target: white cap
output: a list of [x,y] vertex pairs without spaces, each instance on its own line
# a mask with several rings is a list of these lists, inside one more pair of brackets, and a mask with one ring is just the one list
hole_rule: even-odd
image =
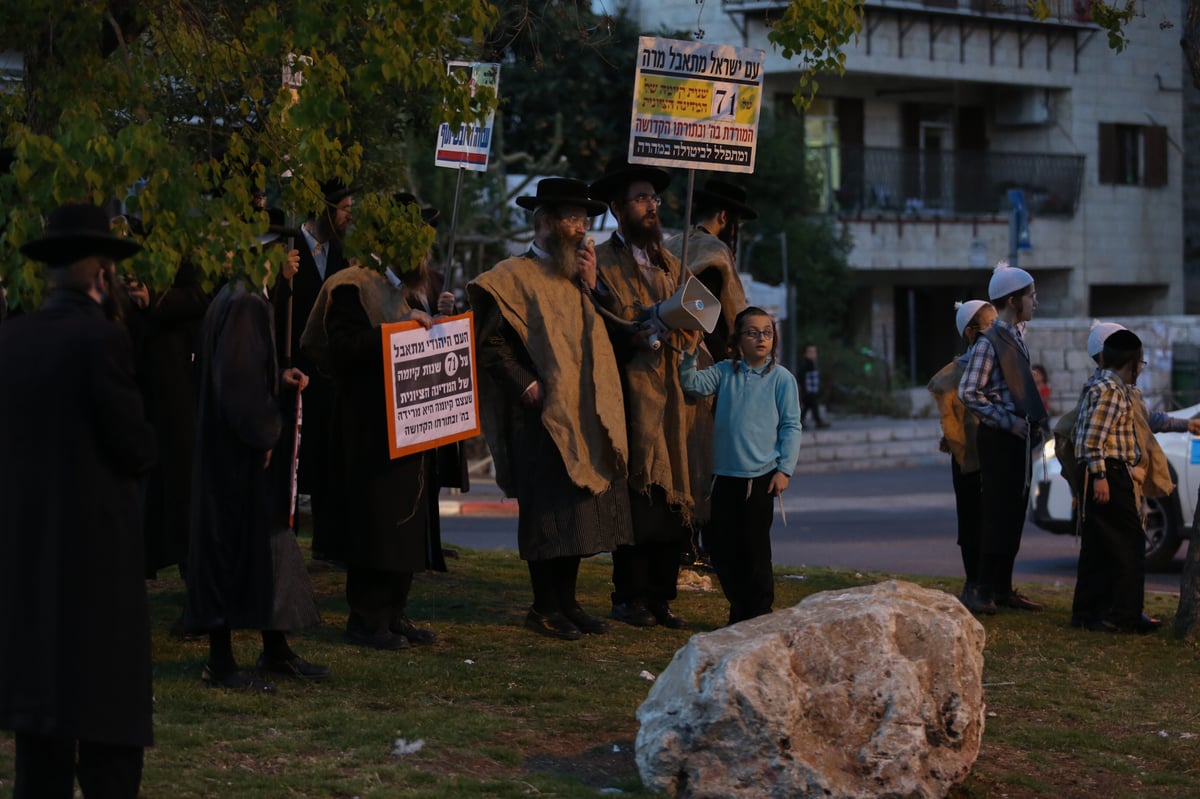
[[990,304],[986,301],[982,300],[971,300],[966,302],[956,302],[955,305],[956,310],[955,321],[958,332],[960,336],[964,335],[965,328],[983,306]]
[[1088,337],[1087,346],[1087,352],[1088,356],[1094,358],[1102,352],[1105,340],[1113,333],[1127,328],[1117,323],[1107,322],[1102,322],[1095,320],[1092,326]]
[[1017,267],[1010,267],[1007,261],[1003,260],[996,265],[988,286],[989,299],[995,301],[1007,296],[1034,283],[1033,277],[1026,271]]

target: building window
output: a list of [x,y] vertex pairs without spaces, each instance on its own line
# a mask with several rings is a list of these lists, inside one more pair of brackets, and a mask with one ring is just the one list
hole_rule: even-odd
[[1125,185],[1140,185],[1153,188],[1165,186],[1167,182],[1167,135],[1165,127],[1133,125],[1112,123],[1101,123],[1099,127],[1099,180],[1100,184]]

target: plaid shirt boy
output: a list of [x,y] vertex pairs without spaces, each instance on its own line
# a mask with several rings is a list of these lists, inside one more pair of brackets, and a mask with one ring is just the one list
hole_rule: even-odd
[[1140,462],[1141,454],[1136,442],[1133,413],[1134,407],[1127,386],[1112,370],[1103,369],[1097,371],[1084,386],[1083,397],[1077,423],[1078,427],[1075,437],[1075,453],[1078,461],[1086,461],[1089,473],[1094,475],[1105,470],[1105,458],[1115,458],[1131,466]]
[[[960,399],[967,408],[978,416],[985,425],[1010,432],[1018,417],[1016,413],[1017,408],[1002,371],[1000,362],[991,341],[981,334],[968,352],[968,360],[958,392]],[[995,327],[1008,329],[1024,351],[1025,346],[1020,331],[998,318],[994,323]]]

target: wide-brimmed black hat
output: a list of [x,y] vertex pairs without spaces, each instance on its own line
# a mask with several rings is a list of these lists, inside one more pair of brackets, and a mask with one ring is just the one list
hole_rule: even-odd
[[747,193],[744,188],[718,179],[709,179],[702,188],[694,189],[693,197],[697,201],[701,201],[732,213],[745,220],[757,219],[758,213],[746,203]]
[[618,157],[608,163],[603,176],[591,183],[588,194],[593,198],[606,203],[619,199],[616,195],[621,194],[631,183],[644,180],[650,183],[656,192],[662,192],[670,183],[672,175],[664,169],[652,165],[630,164],[625,157]]
[[581,180],[569,178],[552,177],[543,179],[538,182],[535,194],[519,196],[515,200],[518,206],[531,211],[543,206],[576,206],[584,208],[589,216],[596,216],[604,213],[608,207],[603,203],[588,197],[589,190],[587,184]]
[[321,183],[321,189],[326,203],[335,206],[343,199],[348,196],[362,192],[362,185],[354,185],[348,186],[339,178],[334,177]]
[[[420,208],[420,214],[424,222],[431,227],[437,228],[440,216],[439,209],[429,206]],[[400,192],[392,195],[392,200],[399,205],[419,205],[419,200],[414,194],[407,192]]]
[[43,235],[22,245],[19,250],[25,257],[52,265],[68,265],[88,256],[99,256],[120,260],[130,257],[142,249],[141,245],[131,239],[114,235],[110,232],[109,217],[100,206],[81,203],[67,203],[57,208],[48,215]]
[[286,226],[286,216],[283,210],[278,208],[266,208],[269,220],[269,225],[266,233],[258,238],[259,246],[273,243],[288,237],[299,241],[304,235],[299,229]]

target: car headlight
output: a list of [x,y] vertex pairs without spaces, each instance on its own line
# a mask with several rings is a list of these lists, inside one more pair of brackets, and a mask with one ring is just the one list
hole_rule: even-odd
[[1051,459],[1055,457],[1056,453],[1054,436],[1052,436],[1047,439],[1042,448],[1042,454],[1044,458]]

